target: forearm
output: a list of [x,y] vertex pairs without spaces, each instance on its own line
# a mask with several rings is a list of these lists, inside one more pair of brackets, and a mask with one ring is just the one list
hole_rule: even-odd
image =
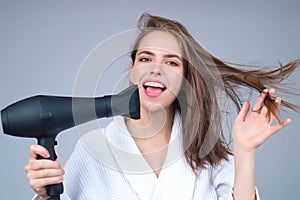
[[254,200],[255,198],[255,182],[254,178],[255,164],[255,152],[250,152],[236,146],[234,146],[235,173],[234,188],[233,192],[234,198],[236,200]]

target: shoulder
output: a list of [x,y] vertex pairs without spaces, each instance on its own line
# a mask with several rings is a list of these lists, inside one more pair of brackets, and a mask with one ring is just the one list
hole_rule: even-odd
[[71,163],[73,166],[75,161],[77,163],[82,162],[86,163],[87,160],[93,160],[100,161],[103,163],[111,162],[113,155],[112,148],[119,144],[119,139],[122,134],[120,134],[121,129],[118,120],[112,120],[106,127],[102,128],[99,127],[96,129],[88,131],[82,134],[77,142],[74,150],[72,154],[68,160],[67,164]]
[[98,123],[95,128],[91,130],[87,131],[84,131],[83,129],[82,133],[79,133],[80,137],[76,145],[76,148],[89,147],[97,146],[98,147],[103,145],[103,141],[105,143],[107,139],[111,135],[116,132],[118,132],[118,122],[117,124],[115,120],[112,120],[107,126],[103,127],[99,127]]
[[108,162],[107,160],[111,161],[111,152],[107,140],[105,136],[108,126],[104,128],[95,129],[87,132],[81,136],[77,142],[75,147],[71,155],[68,159],[66,163],[64,168],[66,172],[66,178],[73,183],[74,179],[72,178],[81,176],[90,175],[89,172],[93,171],[94,168],[97,169],[103,168],[103,164]]

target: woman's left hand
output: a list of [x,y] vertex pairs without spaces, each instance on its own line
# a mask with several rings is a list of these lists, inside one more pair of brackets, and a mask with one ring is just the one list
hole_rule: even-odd
[[[274,125],[272,125],[276,117],[271,113],[270,119],[268,116],[268,108],[264,105],[264,101],[267,95],[269,94],[271,98],[274,98],[275,90],[273,89],[265,89],[258,98],[251,111],[248,116],[249,108],[250,110],[250,105],[248,101],[244,103],[240,112],[235,120],[232,130],[232,138],[234,143],[234,147],[241,150],[242,149],[247,152],[255,152],[258,147],[265,141],[275,133],[286,126],[291,122],[291,119],[286,119]],[[279,112],[281,101],[281,99],[277,97],[275,101],[277,112]]]

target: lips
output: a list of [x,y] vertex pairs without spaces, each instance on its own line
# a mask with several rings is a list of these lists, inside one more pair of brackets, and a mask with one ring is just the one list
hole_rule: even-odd
[[146,95],[150,97],[157,97],[161,95],[166,89],[166,87],[162,82],[156,81],[146,81],[145,83],[144,81],[143,87]]

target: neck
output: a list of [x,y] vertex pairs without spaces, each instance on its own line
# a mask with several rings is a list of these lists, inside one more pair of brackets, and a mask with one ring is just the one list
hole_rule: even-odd
[[174,112],[174,106],[167,109],[162,109],[150,112],[145,110],[141,109],[141,120],[130,120],[130,119],[126,121],[127,127],[140,151],[153,170],[153,171],[158,177],[161,170],[167,154],[167,151],[172,129],[173,122],[175,113]]
[[139,120],[135,120],[129,119],[126,122],[127,126],[130,133],[135,140],[148,140],[158,138],[162,138],[169,139],[172,129],[173,122],[175,113],[174,112],[174,108],[173,106],[168,108],[151,111],[143,109],[141,109],[141,117]]

